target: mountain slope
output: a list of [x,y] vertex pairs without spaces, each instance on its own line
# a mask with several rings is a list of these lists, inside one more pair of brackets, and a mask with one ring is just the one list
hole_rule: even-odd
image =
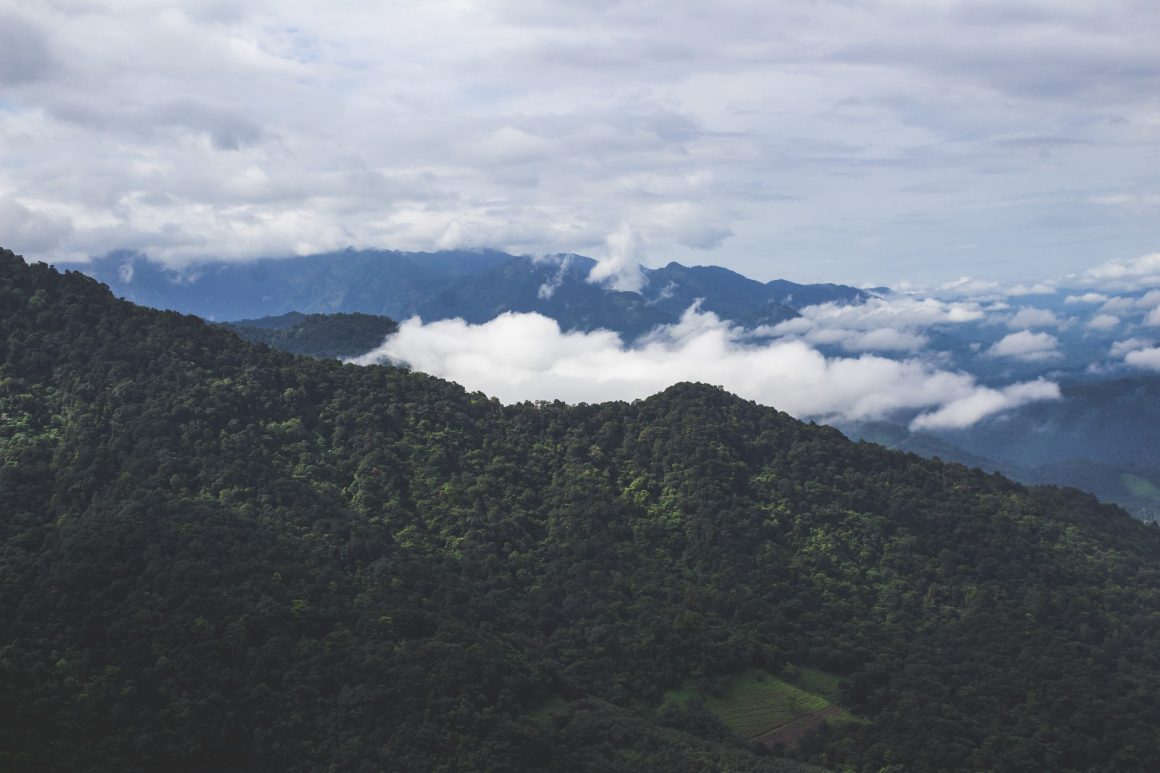
[[871,769],[1153,769],[1160,766],[1160,743],[1152,710],[1160,681],[1156,602],[1160,588],[1160,534],[1078,492],[1023,488],[1004,479],[862,444],[708,387],[685,384],[635,404],[508,406],[420,374],[295,357],[249,344],[200,320],[119,303],[94,282],[0,253],[0,637],[0,767],[12,770],[312,770],[327,769],[793,770],[793,761],[758,755],[700,704],[665,705],[665,693],[691,681],[711,695],[716,683],[755,668],[788,676],[791,663],[840,674],[839,705],[867,720],[808,734],[791,753],[801,760]]

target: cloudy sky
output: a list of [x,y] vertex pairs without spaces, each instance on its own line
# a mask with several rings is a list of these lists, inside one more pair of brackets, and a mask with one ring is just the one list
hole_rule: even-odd
[[168,262],[317,252],[347,246],[422,250],[479,245],[530,253],[573,251],[621,261],[716,263],[756,277],[855,283],[940,282],[966,274],[1008,281],[1063,275],[1160,251],[1160,5],[1151,0],[1073,1],[698,2],[501,0],[396,2],[0,0],[0,243],[29,256],[62,261],[129,247]]

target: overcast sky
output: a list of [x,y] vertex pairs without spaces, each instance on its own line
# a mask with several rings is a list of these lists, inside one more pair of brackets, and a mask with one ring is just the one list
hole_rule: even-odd
[[855,283],[940,282],[966,274],[1004,280],[1057,276],[1160,251],[1160,5],[1155,0],[1015,2],[679,2],[536,2],[327,2],[117,2],[0,0],[0,243],[32,257],[60,261],[129,247],[170,262],[316,252],[349,246],[419,250],[479,246],[534,253],[569,251],[658,265],[671,260],[724,265],[755,277]]

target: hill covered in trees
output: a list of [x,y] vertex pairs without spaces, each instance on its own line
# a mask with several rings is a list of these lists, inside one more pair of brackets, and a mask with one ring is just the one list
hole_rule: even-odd
[[[504,405],[447,382],[399,369],[346,365],[259,348],[196,318],[134,307],[80,273],[63,274],[0,251],[0,755],[5,770],[800,770],[806,765],[864,770],[1135,770],[1160,768],[1156,707],[1160,686],[1160,531],[1074,490],[1024,488],[998,476],[867,445],[703,385],[683,384],[635,403]],[[829,717],[768,747],[748,740],[761,719],[807,710]]]
[[286,352],[325,358],[353,358],[382,344],[385,337],[397,331],[398,325],[387,317],[358,313],[322,314],[303,314],[299,312],[291,312],[278,316],[244,320],[222,325],[246,340],[255,343],[262,343]]

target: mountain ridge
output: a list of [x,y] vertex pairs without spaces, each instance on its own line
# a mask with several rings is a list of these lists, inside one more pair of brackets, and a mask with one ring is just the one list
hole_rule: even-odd
[[[1,698],[0,762],[12,770],[558,768],[564,770],[800,770],[802,762],[875,769],[902,762],[909,770],[1154,767],[1160,750],[1149,708],[1160,685],[1160,633],[1152,620],[1160,584],[1160,533],[1076,491],[1023,487],[997,476],[862,444],[705,385],[681,384],[637,403],[504,405],[446,381],[390,367],[343,365],[259,348],[198,319],[119,302],[92,280],[0,255],[0,518]],[[795,663],[840,675],[839,705],[866,720],[805,735],[784,757],[759,755],[698,704],[665,705],[664,694],[688,680],[705,686],[752,668],[787,674]],[[561,710],[544,725],[532,715],[555,695]]]
[[271,316],[294,311],[305,313],[367,312],[400,320],[416,315],[427,321],[459,317],[474,323],[483,323],[506,311],[541,313],[554,319],[566,330],[611,329],[632,339],[658,325],[675,323],[689,306],[700,299],[704,309],[734,322],[772,324],[796,316],[796,308],[823,301],[858,302],[869,296],[861,290],[839,285],[801,285],[783,280],[761,283],[721,267],[685,266],[672,262],[659,269],[641,268],[645,284],[640,292],[620,291],[587,281],[596,260],[570,253],[539,258],[488,251],[449,251],[430,253],[346,250],[338,253],[292,258],[265,258],[246,263],[204,263],[178,270],[165,268],[133,253],[115,253],[79,267],[112,288],[117,295],[151,307],[173,309],[220,321]]

